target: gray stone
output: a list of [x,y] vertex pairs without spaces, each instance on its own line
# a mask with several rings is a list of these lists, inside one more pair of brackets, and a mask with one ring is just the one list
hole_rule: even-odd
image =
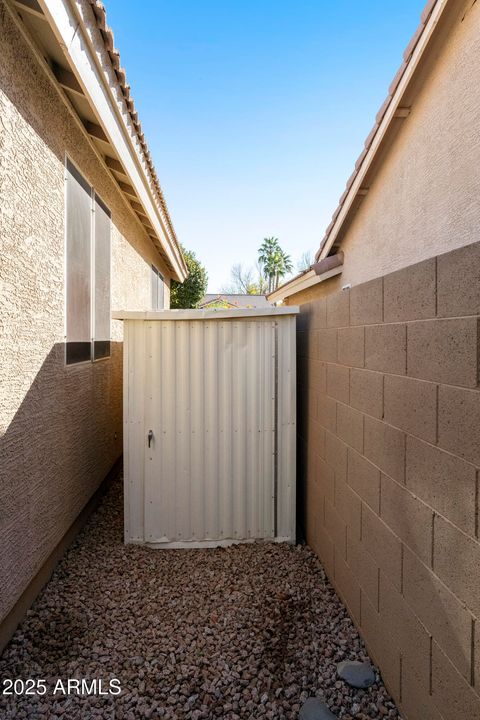
[[299,716],[299,720],[337,720],[337,717],[328,709],[327,705],[318,698],[311,697],[306,700],[300,710]]
[[364,689],[369,687],[375,683],[375,673],[372,667],[368,662],[352,661],[344,661],[337,664],[337,675],[351,686]]

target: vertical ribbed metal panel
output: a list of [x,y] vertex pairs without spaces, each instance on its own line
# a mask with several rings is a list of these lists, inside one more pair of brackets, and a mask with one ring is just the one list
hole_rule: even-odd
[[295,540],[296,500],[296,320],[295,316],[288,316],[283,318],[278,322],[277,367],[278,384],[277,389],[277,449],[278,453],[277,464],[277,521],[276,534],[277,538]]
[[145,324],[141,322],[126,322],[124,329],[124,464],[125,469],[124,478],[124,488],[125,538],[126,542],[144,542],[144,430],[145,412],[144,375],[145,359]]
[[[168,547],[224,543],[266,538],[294,540],[295,465],[295,317],[284,316],[234,320],[127,320],[125,324],[125,392],[126,540]],[[149,449],[147,439],[149,429],[153,430],[153,440]]]

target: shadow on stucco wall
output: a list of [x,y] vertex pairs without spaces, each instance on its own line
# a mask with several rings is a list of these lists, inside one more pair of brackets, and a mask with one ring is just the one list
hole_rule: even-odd
[[[0,574],[2,581],[0,600],[0,620],[5,617],[40,568],[63,537],[121,454],[122,447],[122,343],[112,343],[111,357],[99,362],[65,366],[65,347],[63,343],[54,344],[10,421],[1,411],[0,424],[6,429],[0,439]],[[4,400],[17,383],[15,377],[4,377]]]

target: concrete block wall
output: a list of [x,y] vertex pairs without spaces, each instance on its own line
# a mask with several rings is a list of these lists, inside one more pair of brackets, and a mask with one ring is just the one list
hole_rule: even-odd
[[347,605],[406,720],[475,720],[480,718],[480,544],[478,520],[480,445],[479,333],[480,299],[480,243],[476,243],[301,306],[298,322],[299,474],[307,541],[319,555],[332,582]]

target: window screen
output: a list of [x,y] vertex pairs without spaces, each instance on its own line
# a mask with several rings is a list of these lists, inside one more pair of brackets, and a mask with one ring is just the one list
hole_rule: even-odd
[[152,310],[157,310],[164,309],[164,281],[163,277],[159,271],[152,265]]
[[111,217],[110,212],[74,166],[67,159],[66,186],[66,363],[71,364],[91,360],[101,359],[110,355],[110,239]]
[[91,359],[91,238],[92,212],[91,189],[73,165],[67,160],[66,206],[66,283],[67,287],[66,308],[66,363],[74,363]]

